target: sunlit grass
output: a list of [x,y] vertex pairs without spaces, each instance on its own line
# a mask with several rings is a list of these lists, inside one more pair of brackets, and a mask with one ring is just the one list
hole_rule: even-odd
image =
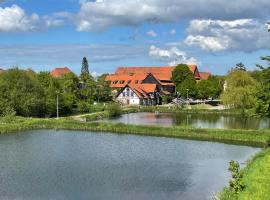
[[267,148],[256,155],[247,165],[243,170],[244,174],[243,180],[245,187],[243,191],[238,194],[236,194],[228,188],[225,188],[223,192],[221,193],[220,200],[269,200],[270,198],[270,148]]

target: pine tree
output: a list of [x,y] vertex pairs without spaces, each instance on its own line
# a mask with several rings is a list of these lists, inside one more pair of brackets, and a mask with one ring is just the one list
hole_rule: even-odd
[[89,67],[88,62],[86,57],[84,57],[82,61],[81,75],[82,74],[90,74],[89,71]]

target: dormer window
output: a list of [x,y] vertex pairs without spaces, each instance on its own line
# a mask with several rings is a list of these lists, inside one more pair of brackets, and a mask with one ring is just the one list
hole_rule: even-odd
[[118,83],[123,84],[124,84],[124,82],[126,81],[122,80]]
[[135,84],[138,84],[140,82],[137,80],[135,80]]
[[131,82],[131,80],[129,80],[128,83],[129,85]]
[[112,82],[114,83],[112,84],[117,84],[119,82],[116,80]]

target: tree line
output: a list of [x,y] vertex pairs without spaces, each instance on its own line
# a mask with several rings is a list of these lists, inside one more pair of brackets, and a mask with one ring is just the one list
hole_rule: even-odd
[[223,104],[230,108],[236,109],[240,109],[247,112],[252,115],[256,115],[270,117],[270,56],[266,56],[261,58],[262,60],[268,62],[266,66],[257,65],[257,69],[252,71],[248,71],[245,66],[241,63],[236,64],[236,66],[231,69],[225,77],[219,76],[212,76],[207,80],[196,81],[193,74],[189,69],[187,65],[178,65],[175,69],[172,74],[172,80],[175,84],[177,93],[181,96],[185,98],[187,95],[187,89],[189,94],[189,97],[197,99],[220,98]]
[[212,99],[219,98],[220,95],[223,89],[223,87],[224,77],[220,76],[215,76],[211,75],[207,80],[203,80],[197,81],[196,80],[193,73],[189,69],[188,65],[182,64],[180,64],[173,70],[171,79],[174,83],[176,85],[176,89],[177,95],[187,99],[187,95],[189,98],[200,99],[207,99],[211,98]]
[[51,117],[56,116],[56,97],[59,96],[59,111],[60,115],[66,115],[76,113],[90,112],[94,109],[93,104],[95,102],[106,102],[112,100],[111,91],[109,85],[105,80],[106,74],[104,74],[94,79],[90,73],[88,67],[88,63],[86,58],[83,57],[81,73],[79,77],[72,73],[65,74],[59,78],[55,78],[48,72],[42,72],[36,73],[31,70],[23,70],[16,67],[6,70],[0,73],[0,115],[6,115],[10,113],[15,113],[20,116],[33,117]]

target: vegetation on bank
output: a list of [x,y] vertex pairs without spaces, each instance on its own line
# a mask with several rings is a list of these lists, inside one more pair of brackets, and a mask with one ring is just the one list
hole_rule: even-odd
[[25,130],[44,129],[54,129],[77,130],[82,130],[100,132],[110,132],[120,134],[130,134],[151,136],[166,137],[180,138],[187,139],[209,141],[214,141],[226,143],[240,144],[247,145],[258,146],[262,147],[264,146],[268,146],[270,142],[270,131],[266,130],[231,130],[209,129],[188,128],[182,127],[165,127],[153,126],[131,125],[119,123],[91,122],[82,122],[64,118],[58,120],[52,119],[18,118],[12,122],[0,122],[0,133],[5,133],[16,132]]
[[220,195],[219,199],[222,200],[268,200],[270,196],[270,147],[260,152],[252,159],[248,163],[246,167],[239,172],[239,175],[241,175],[241,183],[237,186],[241,185],[241,190],[237,190],[233,187],[226,187]]
[[94,105],[94,102],[103,102],[101,103],[112,101],[112,94],[108,82],[105,81],[106,73],[96,78],[92,77],[88,69],[88,64],[86,58],[84,58],[82,64],[82,70],[79,77],[72,73],[69,73],[57,78],[53,77],[49,72],[39,72],[37,73],[30,69],[24,70],[17,68],[13,68],[0,72],[0,115],[10,110],[14,111],[18,116],[31,117],[52,117],[56,116],[57,95],[59,102],[59,112],[60,116],[65,116],[80,113],[87,113],[91,112],[98,107]]

